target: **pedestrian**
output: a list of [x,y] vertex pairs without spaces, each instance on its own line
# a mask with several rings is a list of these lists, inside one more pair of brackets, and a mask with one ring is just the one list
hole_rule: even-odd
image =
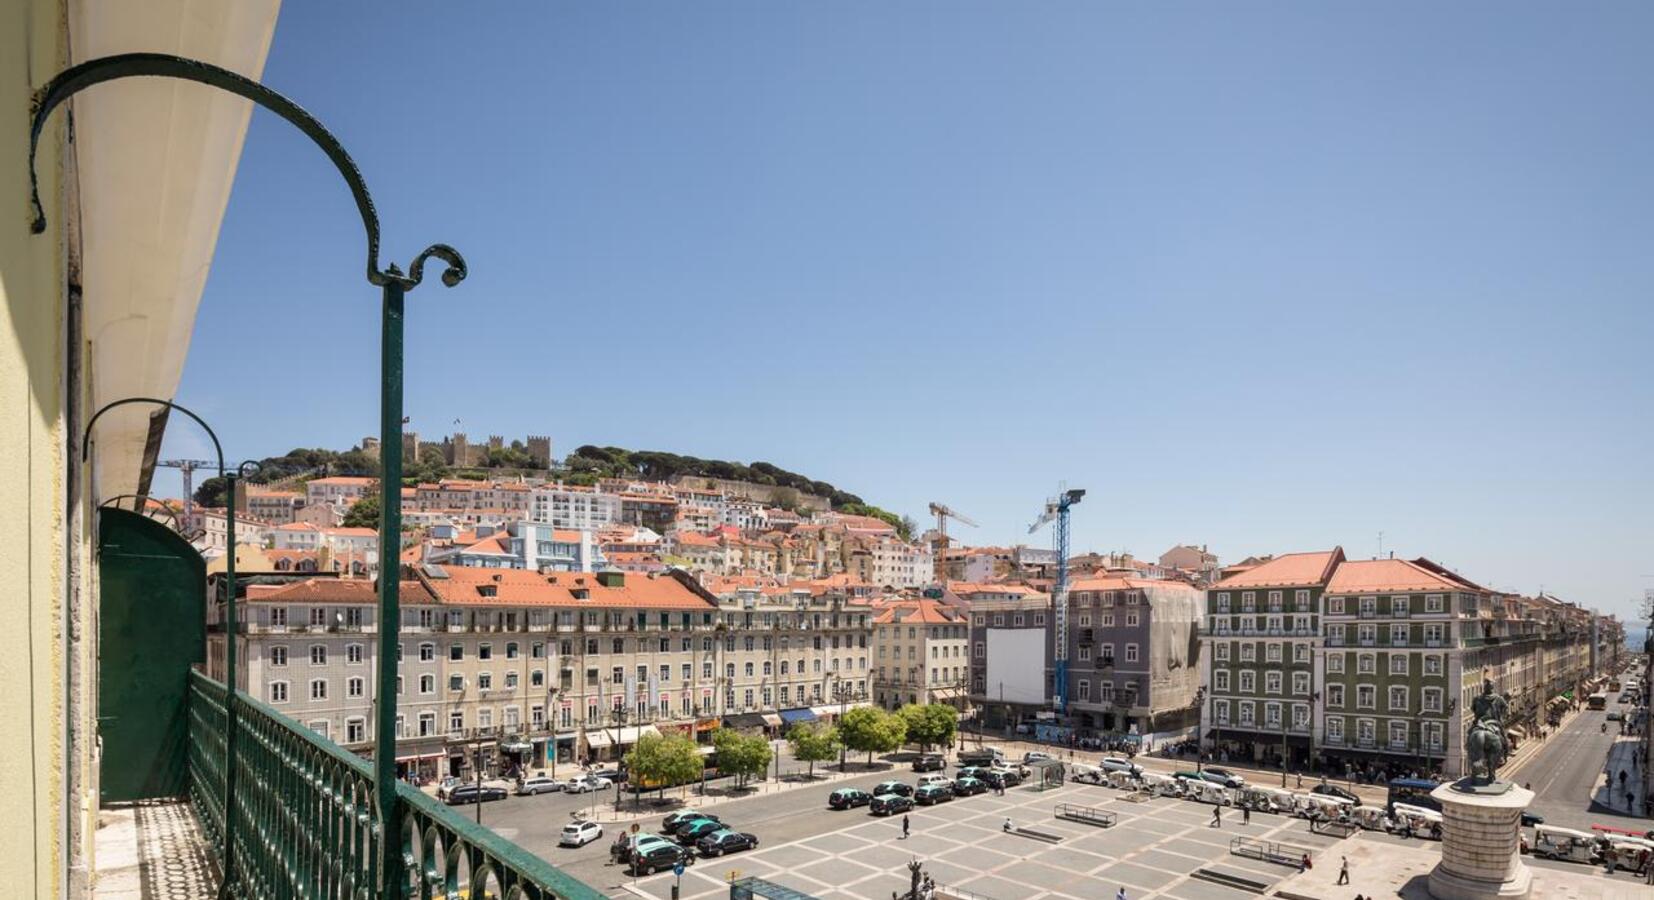
[[1300,789],[1303,787],[1303,777],[1301,772],[1296,774],[1296,787]]
[[1012,820],[1007,816],[1002,827],[1004,832],[1010,832],[1013,828]]
[[1209,827],[1217,827],[1221,828],[1221,806],[1214,806],[1212,820]]
[[1242,808],[1243,825],[1250,825],[1250,817],[1251,809],[1248,805]]
[[1118,888],[1115,898],[1115,900],[1128,900],[1128,896],[1125,888],[1122,886]]
[[1347,857],[1341,857],[1341,867],[1337,882],[1338,885],[1345,885],[1349,883],[1349,867]]
[[1310,856],[1306,853],[1302,855],[1300,862],[1300,872],[1304,872],[1314,867]]
[[910,823],[909,816],[904,813],[902,821],[902,837],[905,841],[909,835],[910,831]]

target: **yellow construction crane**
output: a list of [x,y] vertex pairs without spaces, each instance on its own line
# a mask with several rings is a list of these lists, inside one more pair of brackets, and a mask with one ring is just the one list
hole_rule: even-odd
[[932,501],[929,505],[929,512],[937,517],[936,534],[933,542],[934,548],[935,576],[938,583],[946,583],[946,568],[944,553],[949,544],[947,532],[947,522],[950,518],[960,523],[978,528],[978,523],[969,517],[955,511],[944,504]]

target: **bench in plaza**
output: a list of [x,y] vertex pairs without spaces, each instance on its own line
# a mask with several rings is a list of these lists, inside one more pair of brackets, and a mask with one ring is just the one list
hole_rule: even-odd
[[1111,827],[1115,824],[1117,818],[1115,814],[1096,808],[1063,803],[1056,805],[1053,810],[1054,817],[1058,819],[1064,819],[1104,828]]
[[1052,844],[1060,842],[1063,838],[1059,835],[1019,826],[1014,826],[1005,833],[1029,838]]
[[1261,894],[1269,889],[1269,883],[1255,880],[1236,873],[1216,869],[1204,868],[1199,868],[1190,873],[1190,877],[1253,894]]
[[1311,855],[1311,849],[1278,842],[1239,837],[1230,841],[1230,850],[1232,854],[1297,868],[1304,857]]

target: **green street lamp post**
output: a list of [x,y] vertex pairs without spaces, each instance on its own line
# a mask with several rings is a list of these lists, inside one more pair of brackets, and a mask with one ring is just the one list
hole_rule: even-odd
[[[396,658],[399,630],[400,493],[402,470],[404,300],[407,292],[422,283],[425,263],[433,258],[447,264],[440,281],[451,288],[466,277],[467,265],[456,249],[444,244],[433,244],[413,258],[405,275],[395,263],[379,268],[380,229],[376,209],[357,165],[338,141],[314,116],[281,94],[235,72],[200,61],[159,53],[126,53],[90,60],[65,69],[34,96],[29,159],[34,234],[44,233],[47,221],[40,201],[35,163],[40,136],[52,111],[79,91],[110,81],[133,77],[172,78],[204,84],[248,99],[294,125],[319,147],[343,176],[360,213],[367,238],[366,278],[381,290],[381,456],[379,546],[378,675],[374,751],[374,796],[379,832],[379,896],[404,897],[408,889],[403,842],[404,830],[395,777]],[[226,808],[226,851],[222,892],[237,892],[231,820]],[[235,708],[235,672],[228,669],[228,709]],[[226,606],[226,628],[233,626],[233,588]],[[227,750],[227,776],[234,772],[234,751]],[[234,547],[231,543],[228,571],[233,573]],[[233,663],[233,650],[227,650],[226,663]]]

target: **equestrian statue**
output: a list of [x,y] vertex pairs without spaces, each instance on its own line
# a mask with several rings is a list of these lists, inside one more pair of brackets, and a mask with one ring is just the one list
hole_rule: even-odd
[[1466,750],[1472,777],[1477,785],[1491,784],[1496,778],[1497,769],[1506,762],[1509,752],[1505,721],[1508,715],[1509,705],[1505,697],[1495,692],[1492,681],[1484,677],[1482,692],[1471,701],[1473,720],[1465,736]]

